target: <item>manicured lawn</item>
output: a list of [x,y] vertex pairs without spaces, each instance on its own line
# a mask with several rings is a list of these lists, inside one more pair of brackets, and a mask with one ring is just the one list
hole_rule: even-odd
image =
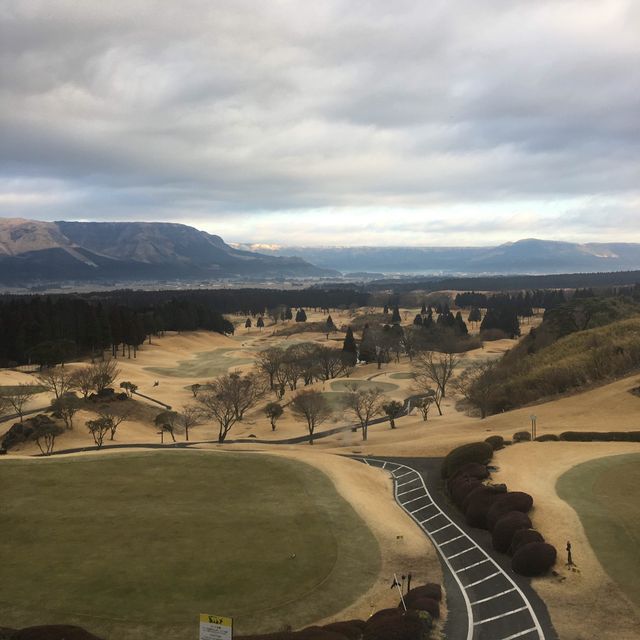
[[78,624],[110,640],[197,639],[197,615],[202,612],[235,617],[238,632],[277,630],[287,623],[295,627],[340,610],[371,586],[380,566],[379,548],[373,535],[324,474],[305,464],[265,455],[175,451],[134,453],[0,463],[0,624],[15,627],[49,623]]
[[[590,542],[602,565],[612,578],[636,605],[640,607],[640,554],[638,550],[640,546],[640,454],[628,454],[601,458],[578,465],[560,477],[557,483],[557,490],[560,497],[568,502],[578,513]],[[579,555],[575,559],[579,566]],[[574,555],[580,552],[574,549]]]

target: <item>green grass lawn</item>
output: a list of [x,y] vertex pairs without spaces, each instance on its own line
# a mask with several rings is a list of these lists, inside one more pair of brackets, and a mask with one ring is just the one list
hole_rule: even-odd
[[[640,607],[640,554],[638,550],[640,546],[640,454],[628,454],[602,458],[581,464],[568,471],[557,480],[557,493],[576,510],[586,531],[590,543],[606,571],[636,605]],[[579,567],[579,550],[574,548],[574,557]]]
[[176,367],[147,367],[146,370],[158,375],[165,376],[171,376],[189,378],[210,378],[226,374],[230,368],[249,363],[253,361],[250,357],[231,357],[224,355],[238,349],[230,348],[221,348],[210,351],[197,353],[194,358],[186,360],[178,361]]
[[285,623],[297,627],[342,609],[372,585],[380,567],[380,552],[374,536],[325,475],[309,465],[265,455],[194,452],[152,452],[30,461],[4,461],[0,466],[0,622],[10,627],[63,623],[80,625],[109,640],[192,640],[197,637],[197,616],[201,612],[235,617],[238,633],[280,629]]

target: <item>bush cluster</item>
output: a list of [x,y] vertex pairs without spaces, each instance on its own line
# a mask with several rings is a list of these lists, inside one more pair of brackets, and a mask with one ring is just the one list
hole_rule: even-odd
[[559,439],[564,441],[587,442],[595,441],[606,442],[612,441],[629,442],[640,442],[640,431],[624,432],[580,432],[568,431],[560,434]]
[[470,463],[475,463],[485,465],[490,461],[493,455],[493,447],[489,444],[485,442],[478,442],[463,445],[452,450],[446,457],[443,463],[442,470],[442,477],[446,479],[451,477],[459,470],[466,465]]
[[40,429],[55,425],[55,423],[47,414],[39,414],[20,422],[13,424],[5,434],[0,443],[0,449],[7,451],[21,443],[35,440],[37,434]]

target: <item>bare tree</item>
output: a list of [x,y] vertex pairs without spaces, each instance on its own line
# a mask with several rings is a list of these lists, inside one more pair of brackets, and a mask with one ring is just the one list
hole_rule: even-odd
[[0,391],[0,397],[2,397],[4,404],[11,407],[19,417],[21,423],[23,420],[24,408],[28,401],[35,396],[37,392],[32,385],[23,383],[16,386],[7,388]]
[[204,393],[200,393],[198,399],[202,406],[202,414],[217,421],[219,426],[218,442],[223,443],[232,427],[238,421],[233,398],[226,393],[224,385],[219,385],[217,380],[209,384],[210,390]]
[[173,442],[176,442],[175,433],[179,423],[180,416],[177,411],[169,410],[164,410],[157,415],[154,419],[155,424],[161,431],[162,441],[163,439],[163,435],[165,431],[171,435]]
[[40,450],[43,455],[50,455],[52,454],[57,436],[63,432],[63,428],[53,422],[39,425],[36,428],[35,434],[36,442]]
[[192,405],[183,405],[180,420],[185,431],[185,440],[189,441],[189,430],[198,425],[202,411],[199,407]]
[[74,373],[67,368],[63,367],[54,367],[45,369],[39,373],[36,377],[40,385],[54,394],[55,398],[59,398],[77,387],[77,379]]
[[107,406],[102,406],[98,412],[99,418],[104,420],[109,424],[110,440],[113,441],[117,430],[120,424],[127,420],[129,416],[129,412],[119,413],[115,413],[111,407]]
[[74,381],[73,388],[78,389],[85,400],[95,388],[94,378],[95,374],[95,369],[93,365],[89,366],[85,366],[75,370],[72,375]]
[[94,375],[93,380],[95,391],[99,394],[112,384],[120,373],[120,371],[116,359],[110,359],[108,360],[101,361],[92,365]]
[[330,409],[325,397],[319,391],[312,389],[300,391],[293,399],[290,406],[294,414],[306,420],[310,437],[309,443],[313,445],[313,437],[316,427],[327,419],[330,415]]
[[190,386],[190,389],[192,393],[194,398],[198,398],[197,397],[202,385],[198,383],[195,383]]
[[434,401],[435,394],[432,396],[426,396],[420,399],[415,402],[415,405],[420,411],[424,422],[428,420],[429,412]]
[[266,392],[264,381],[261,377],[254,373],[250,373],[243,376],[241,373],[236,371],[220,378],[216,381],[222,389],[223,393],[229,397],[233,404],[237,420],[242,422],[245,412],[255,406],[258,401]]
[[279,403],[275,402],[269,402],[265,407],[265,415],[269,418],[272,429],[274,432],[276,428],[276,423],[278,419],[282,416],[283,412],[283,408]]
[[72,391],[59,398],[54,399],[51,404],[51,410],[55,416],[63,420],[67,430],[73,429],[73,419],[75,415],[80,409],[82,405],[82,400],[76,396]]
[[111,425],[107,418],[101,417],[95,418],[97,419],[90,420],[85,423],[94,440],[95,443],[100,449],[103,445],[104,439],[111,429]]
[[480,412],[482,420],[486,417],[490,409],[492,397],[500,383],[499,377],[497,374],[497,361],[487,361],[485,362],[476,362],[465,369],[459,377],[452,382],[452,386],[473,406],[477,408]]
[[384,397],[382,390],[378,387],[374,387],[369,389],[359,389],[355,383],[350,383],[345,386],[350,390],[348,401],[349,409],[353,412],[360,425],[363,441],[366,441],[368,437],[368,427],[371,420],[382,412],[382,401]]
[[283,350],[277,347],[271,347],[259,353],[258,354],[255,362],[256,368],[268,378],[270,389],[273,390],[276,378],[276,375],[282,365],[284,354]]
[[420,386],[425,387],[432,383],[439,389],[441,398],[446,398],[446,388],[460,360],[459,356],[451,352],[443,353],[438,353],[431,351],[427,351],[418,356],[414,365],[415,368],[416,380]]

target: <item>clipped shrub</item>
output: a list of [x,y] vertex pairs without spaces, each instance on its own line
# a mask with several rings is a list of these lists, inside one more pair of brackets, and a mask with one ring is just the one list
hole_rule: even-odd
[[492,435],[485,439],[485,442],[491,445],[494,451],[500,450],[505,447],[505,442],[503,437],[499,435]]
[[531,433],[528,431],[520,431],[513,434],[513,442],[515,443],[520,442],[531,441]]
[[[440,614],[440,606],[438,601],[430,598],[423,597],[421,598],[413,598],[411,606],[404,600],[408,610],[409,609],[420,611],[425,611],[430,614],[431,617],[435,619],[439,618]],[[402,603],[399,602],[398,606],[402,608]]]
[[555,563],[557,555],[556,548],[547,543],[541,542],[533,542],[522,546],[517,550],[512,559],[512,569],[521,575],[529,577],[544,575]]
[[427,583],[423,585],[412,589],[404,597],[407,604],[414,598],[429,598],[440,602],[442,599],[442,589],[440,584],[432,583]]
[[433,620],[428,612],[410,610],[406,612],[396,608],[392,610],[396,615],[384,615],[379,617],[375,614],[368,620],[364,630],[363,640],[426,640],[433,626]]
[[533,505],[533,499],[530,495],[523,492],[507,492],[494,502],[487,513],[486,521],[488,529],[492,531],[499,519],[508,512],[515,511],[526,513],[530,511]]
[[349,621],[329,623],[323,627],[326,630],[335,632],[342,635],[349,640],[361,640],[363,632],[366,622],[359,620],[349,620]]
[[485,479],[489,477],[489,472],[486,465],[475,462],[471,462],[462,466],[449,478],[449,482],[460,476],[466,476],[481,479]]
[[46,625],[42,626],[36,626],[25,628],[14,633],[11,637],[12,640],[99,640],[101,639],[78,626],[62,625]]
[[529,529],[532,525],[530,519],[526,514],[519,511],[511,511],[501,517],[497,522],[493,528],[492,535],[492,544],[495,550],[505,554],[509,550],[516,531],[523,529]]
[[555,441],[559,441],[560,437],[556,434],[544,434],[539,436],[538,436],[534,439],[539,442]]
[[454,449],[448,454],[443,462],[442,473],[442,478],[449,478],[465,465],[473,462],[485,465],[490,461],[493,455],[493,448],[487,442],[476,442],[463,445]]
[[489,485],[483,485],[468,493],[463,503],[463,509],[466,521],[469,526],[485,529],[488,529],[487,518],[487,514],[494,503],[500,498],[506,495],[506,487],[503,485],[497,487]]
[[632,442],[640,442],[640,431],[620,432],[582,432],[568,431],[560,434],[560,440],[582,442],[598,441],[607,442],[611,441]]
[[512,555],[523,545],[535,542],[544,542],[544,538],[541,533],[534,529],[523,529],[516,531],[512,539],[508,554]]
[[476,478],[471,478],[465,476],[461,477],[457,477],[451,484],[450,489],[450,494],[453,501],[458,507],[461,507],[466,496],[472,491],[482,484],[480,480]]

